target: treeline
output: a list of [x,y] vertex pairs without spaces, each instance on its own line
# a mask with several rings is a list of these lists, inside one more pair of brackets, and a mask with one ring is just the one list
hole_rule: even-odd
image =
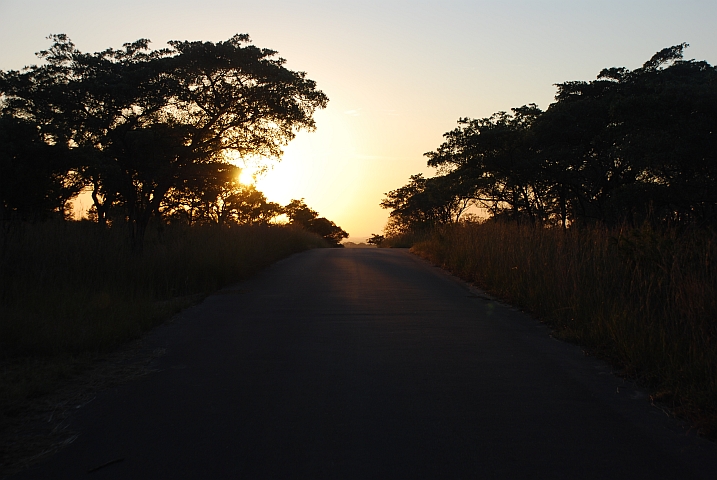
[[556,101],[545,111],[532,104],[478,119],[461,118],[457,128],[445,134],[445,142],[427,155],[429,166],[437,168],[438,174],[428,179],[421,174],[413,175],[407,185],[387,193],[381,205],[391,211],[386,231],[388,235],[424,230],[433,226],[458,222],[473,207],[482,208],[492,219],[507,219],[523,224],[571,226],[597,224],[609,226],[643,223],[704,226],[717,224],[717,69],[703,61],[683,60],[683,51],[688,45],[683,44],[660,50],[639,69],[608,68],[601,71],[596,80],[566,82],[557,85]]
[[234,225],[266,224],[285,213],[291,222],[320,234],[335,245],[348,234],[299,200],[283,207],[266,199],[255,187],[239,184],[236,162],[253,158],[280,158],[283,147],[302,129],[314,129],[313,112],[326,106],[328,99],[304,73],[288,70],[275,51],[251,46],[248,35],[236,35],[223,43],[172,41],[167,48],[152,51],[146,39],[93,53],[83,53],[64,35],[53,35],[51,48],[38,54],[44,64],[17,71],[0,72],[0,223],[69,218],[71,201],[82,191],[90,191],[93,202],[89,217],[101,225],[127,224],[135,250],[141,250],[150,220],[166,223]]
[[555,335],[580,344],[650,390],[651,399],[690,421],[702,434],[717,439],[717,265],[713,262],[717,240],[717,69],[703,61],[682,60],[686,43],[659,51],[640,68],[631,71],[624,68],[605,68],[594,81],[558,83],[556,101],[543,111],[533,104],[480,119],[463,119],[436,150],[426,154],[429,166],[438,168],[437,176],[412,175],[408,184],[387,194],[381,205],[392,211],[384,235],[374,235],[371,243],[406,247],[512,304],[520,306],[551,326]]

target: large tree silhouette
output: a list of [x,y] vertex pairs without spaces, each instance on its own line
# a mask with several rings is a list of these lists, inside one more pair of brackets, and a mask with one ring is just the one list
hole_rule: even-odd
[[444,135],[445,141],[434,151],[427,153],[428,165],[438,169],[438,176],[431,178],[413,175],[409,184],[387,194],[381,206],[392,210],[387,231],[418,229],[455,220],[440,214],[442,208],[450,207],[449,199],[467,199],[487,210],[491,216],[536,224],[579,225],[598,223],[609,225],[645,222],[691,225],[713,225],[717,223],[717,69],[703,61],[683,60],[684,43],[659,51],[639,69],[611,68],[602,70],[596,80],[559,83],[555,102],[544,112],[532,104],[480,119],[460,119],[458,127]]
[[34,124],[47,144],[62,147],[81,161],[79,172],[92,187],[98,219],[102,222],[111,204],[120,206],[126,214],[135,247],[140,248],[150,218],[158,213],[163,200],[171,189],[207,170],[209,175],[230,158],[260,157],[277,159],[298,130],[314,128],[313,112],[326,106],[328,99],[304,73],[288,70],[275,51],[251,46],[248,35],[237,35],[222,43],[171,41],[166,49],[150,50],[148,39],[125,44],[122,50],[109,49],[91,54],[81,53],[65,35],[55,35],[51,48],[38,54],[47,63],[19,72],[5,72],[1,79],[2,115],[27,119]]

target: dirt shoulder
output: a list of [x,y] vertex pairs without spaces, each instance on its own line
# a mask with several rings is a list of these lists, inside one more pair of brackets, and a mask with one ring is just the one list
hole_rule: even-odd
[[[43,358],[28,357],[0,360],[0,479],[20,471],[73,442],[78,435],[69,426],[69,419],[72,414],[93,401],[99,392],[152,373],[151,362],[165,353],[163,349],[149,349],[145,343],[148,331],[142,338],[126,343],[110,353],[60,358],[55,357]],[[172,300],[168,310],[176,312],[202,301],[205,295],[193,295]],[[170,316],[164,323],[173,322]]]

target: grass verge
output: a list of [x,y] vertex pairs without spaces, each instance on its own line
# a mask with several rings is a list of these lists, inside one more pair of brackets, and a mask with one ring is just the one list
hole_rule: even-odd
[[[168,227],[148,233],[143,255],[132,254],[125,229],[103,229],[89,222],[50,222],[15,225],[1,232],[0,239],[0,435],[17,427],[17,422],[41,399],[57,392],[79,375],[92,369],[99,360],[206,295],[228,284],[241,281],[266,266],[288,255],[310,248],[326,246],[324,240],[303,230],[284,226],[254,226],[223,228],[201,227]],[[12,462],[16,456],[8,452],[8,443],[0,442],[0,463]]]
[[675,414],[688,419],[708,438],[717,439],[717,262],[717,235],[707,232],[655,232],[649,228],[626,230],[599,229],[566,231],[488,222],[481,224],[457,225],[435,231],[431,237],[414,245],[412,251],[444,267],[464,279],[475,283],[491,293],[531,312],[550,325],[561,338],[577,343],[608,360],[626,375],[635,378],[652,391],[652,399],[670,407]]
[[241,280],[280,258],[304,249],[324,245],[322,240],[302,230],[279,226],[218,228],[204,227],[166,228],[149,236],[142,256],[132,254],[124,230],[104,230],[91,223],[59,222],[34,225],[21,225],[5,233],[0,260],[0,358],[24,356],[48,356],[103,351],[138,335],[181,307],[186,297],[209,293],[227,284]]

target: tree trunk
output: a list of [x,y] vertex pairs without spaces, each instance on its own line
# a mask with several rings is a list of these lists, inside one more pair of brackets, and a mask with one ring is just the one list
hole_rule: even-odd
[[143,250],[143,244],[147,228],[151,218],[155,213],[159,218],[159,208],[162,200],[170,188],[168,184],[157,186],[152,193],[152,199],[146,202],[147,206],[142,210],[138,212],[135,206],[135,214],[130,216],[130,223],[132,250],[137,254],[141,254]]

